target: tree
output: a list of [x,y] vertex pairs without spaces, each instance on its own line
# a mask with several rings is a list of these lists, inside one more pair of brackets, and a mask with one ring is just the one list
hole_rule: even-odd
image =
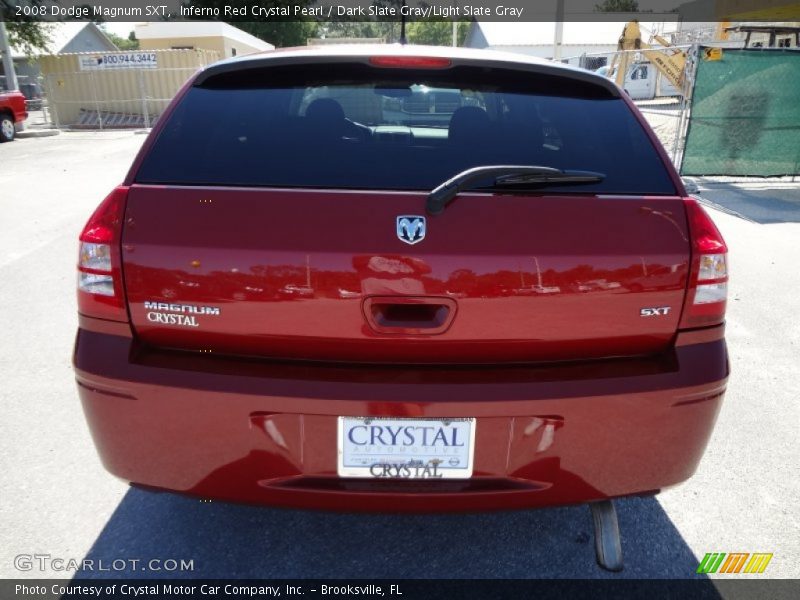
[[390,43],[398,41],[400,30],[399,23],[391,21],[360,21],[338,20],[318,25],[317,36],[328,38],[381,38]]
[[[412,22],[407,24],[407,38],[410,43],[419,44],[443,46],[448,46],[452,45],[452,21],[448,20],[428,20]],[[457,34],[457,45],[462,46],[467,35],[469,26],[469,22],[459,22]]]
[[262,40],[279,47],[297,46],[306,45],[308,38],[316,36],[317,24],[311,21],[293,21],[245,22],[231,21],[230,24],[241,29]]
[[[191,5],[197,9],[210,8],[216,8],[222,18],[226,7],[244,11],[242,15],[226,22],[278,47],[305,45],[308,38],[316,36],[317,24],[310,19],[304,21],[294,20],[294,6],[299,5],[309,6],[313,0],[265,0],[255,3],[250,0],[192,0]],[[276,15],[265,21],[254,22],[250,11],[251,5],[256,5],[262,9],[272,8],[288,10],[289,16]],[[196,19],[203,20],[209,17],[197,16]]]
[[[27,16],[16,16],[16,0],[0,0],[0,18],[5,22],[10,44],[15,46],[29,56],[35,54],[37,50],[46,50],[50,41],[50,26],[46,24],[35,21],[35,17]],[[43,4],[43,0],[29,0],[29,4],[36,6]]]
[[[400,18],[374,18],[368,21],[360,20],[356,17],[341,17],[333,21],[329,21],[319,25],[318,36],[328,38],[381,38],[388,43],[395,43],[399,41],[401,31]],[[398,15],[404,0],[372,0],[371,5],[378,8],[393,9]]]
[[115,34],[104,29],[105,35],[121,50],[137,50],[140,48],[139,41],[136,37],[134,32],[132,30],[127,38],[123,38]]
[[36,53],[36,51],[46,51],[50,42],[50,26],[44,23],[28,22],[6,22],[6,27],[9,38],[9,43],[19,49],[25,54],[30,56]]
[[617,12],[628,13],[639,12],[638,1],[636,0],[603,0],[602,4],[595,4],[595,12]]

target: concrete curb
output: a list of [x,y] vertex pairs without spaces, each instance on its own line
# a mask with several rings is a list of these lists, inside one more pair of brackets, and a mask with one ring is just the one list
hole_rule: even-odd
[[48,137],[55,136],[60,134],[60,130],[56,129],[28,129],[16,133],[16,138],[22,139],[29,138],[44,137]]

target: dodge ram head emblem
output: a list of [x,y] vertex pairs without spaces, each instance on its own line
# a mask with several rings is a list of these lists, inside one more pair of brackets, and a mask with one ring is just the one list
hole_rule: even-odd
[[408,244],[412,245],[421,241],[425,238],[426,230],[426,220],[424,216],[403,215],[396,218],[396,225],[397,235],[400,240]]

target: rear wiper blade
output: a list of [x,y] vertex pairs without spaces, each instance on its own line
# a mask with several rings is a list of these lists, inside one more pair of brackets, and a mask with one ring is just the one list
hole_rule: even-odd
[[439,215],[459,192],[469,188],[476,182],[496,175],[495,186],[538,185],[581,184],[596,183],[601,181],[605,178],[604,174],[595,172],[585,171],[563,170],[545,166],[525,165],[488,165],[468,169],[459,173],[432,190],[427,199],[426,210],[430,215]]
[[507,175],[499,177],[495,180],[495,186],[508,186],[532,184],[566,184],[597,183],[604,180],[605,175],[597,172],[585,171],[565,170],[556,175],[537,175],[533,174],[515,175]]

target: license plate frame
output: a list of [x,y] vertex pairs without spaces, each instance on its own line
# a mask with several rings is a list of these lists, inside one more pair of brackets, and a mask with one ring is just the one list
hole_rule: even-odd
[[[473,473],[476,424],[477,420],[473,417],[445,418],[413,417],[377,417],[339,416],[337,426],[337,475],[342,478],[392,479],[396,480],[451,479],[470,479]],[[423,444],[414,444],[401,447],[397,444],[366,444],[363,450],[354,451],[356,437],[363,439],[372,433],[371,425],[383,427],[415,427],[411,434],[415,442],[420,437],[419,428],[429,429],[421,433],[422,437],[431,436],[441,444],[427,447],[434,450],[426,450]],[[364,425],[367,429],[356,436],[350,429]],[[404,428],[403,433],[405,441],[409,439]],[[391,439],[392,429],[384,437]],[[392,465],[387,472],[382,465]],[[395,441],[400,437],[401,433],[395,433]],[[462,440],[466,433],[468,440]]]

